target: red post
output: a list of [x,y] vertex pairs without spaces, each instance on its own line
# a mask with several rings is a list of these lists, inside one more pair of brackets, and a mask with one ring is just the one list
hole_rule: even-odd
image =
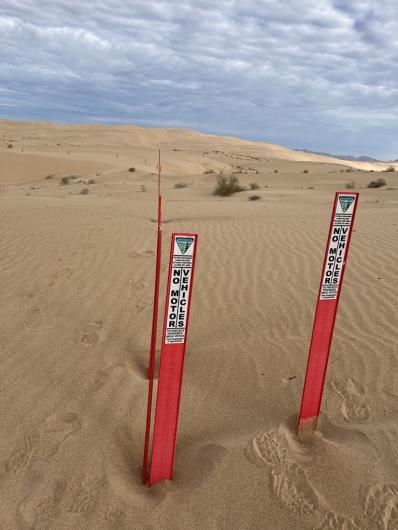
[[146,483],[148,478],[148,460],[149,444],[152,410],[153,391],[156,345],[159,297],[160,275],[161,259],[162,231],[161,224],[162,218],[161,214],[162,200],[160,192],[160,176],[161,172],[160,157],[160,149],[158,155],[158,200],[157,223],[157,235],[156,258],[155,278],[152,323],[149,361],[148,368],[148,375],[149,383],[148,390],[147,409],[146,428],[144,446],[143,469],[143,482]]
[[189,320],[191,299],[198,235],[194,234],[179,233],[172,235],[170,257],[169,272],[166,301],[158,387],[152,449],[152,454],[149,481],[149,487],[163,479],[172,479],[177,430],[181,393],[183,371]]
[[322,274],[318,296],[308,360],[298,424],[298,432],[300,437],[310,434],[316,429],[320,410],[333,332],[352,232],[358,200],[358,193],[336,192],[323,266]]

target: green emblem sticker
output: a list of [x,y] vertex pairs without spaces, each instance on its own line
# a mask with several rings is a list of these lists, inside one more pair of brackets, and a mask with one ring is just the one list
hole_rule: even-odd
[[355,198],[354,196],[339,196],[339,201],[343,212],[345,213],[350,207],[353,202],[354,202]]
[[192,244],[193,242],[193,238],[189,237],[177,237],[176,240],[178,246],[182,254],[185,254]]

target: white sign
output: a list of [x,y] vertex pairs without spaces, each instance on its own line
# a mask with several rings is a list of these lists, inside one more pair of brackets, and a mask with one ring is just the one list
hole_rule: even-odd
[[342,194],[338,196],[328,246],[320,294],[320,300],[333,300],[337,298],[341,276],[345,263],[345,256],[348,244],[356,198],[356,195]]
[[165,344],[175,344],[184,343],[186,328],[192,272],[193,259],[196,241],[196,237],[177,234],[175,237],[170,280],[170,286],[167,315],[166,319]]

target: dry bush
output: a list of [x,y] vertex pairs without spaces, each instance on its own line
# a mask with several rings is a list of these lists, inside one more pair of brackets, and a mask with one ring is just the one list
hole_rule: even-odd
[[308,169],[304,169],[303,172],[304,174],[308,174],[309,172],[309,170]]
[[188,187],[188,184],[184,182],[177,182],[176,184],[175,182],[174,188],[176,189],[180,189]]
[[355,187],[355,182],[353,181],[348,181],[345,186],[347,190],[348,189],[354,189]]
[[220,196],[229,196],[235,193],[240,192],[245,190],[239,183],[238,179],[234,174],[228,177],[222,174],[217,176],[217,181],[215,189],[213,193]]
[[378,188],[386,185],[386,182],[384,178],[380,178],[375,181],[371,181],[367,186],[367,188]]
[[256,183],[250,183],[249,185],[249,189],[253,191],[256,190],[260,189],[260,186]]
[[131,167],[127,170],[130,172],[136,172],[136,168],[135,167]]
[[252,195],[248,197],[248,200],[252,201],[259,200],[260,198],[260,196],[258,195]]
[[395,172],[395,166],[391,165],[389,166],[383,171],[388,172]]

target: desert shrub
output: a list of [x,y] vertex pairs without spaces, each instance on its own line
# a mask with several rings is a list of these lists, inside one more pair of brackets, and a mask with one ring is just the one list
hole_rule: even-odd
[[355,182],[353,181],[348,181],[345,186],[346,189],[354,189],[355,187]]
[[247,198],[251,201],[259,200],[260,198],[260,196],[258,195],[252,195]]
[[84,188],[80,190],[80,194],[83,194],[84,195],[89,193],[89,189],[88,188]]
[[355,170],[351,167],[350,167],[345,170],[347,174],[348,173],[352,172]]
[[49,175],[48,175],[44,178],[47,179],[50,180],[48,179],[53,179],[55,175],[51,174]]
[[10,142],[7,146],[7,149],[9,149],[13,148],[13,146]]
[[276,169],[275,168],[274,173],[278,173],[278,170]]
[[62,185],[66,185],[70,183],[71,180],[75,180],[79,178],[79,176],[77,175],[70,175],[62,177],[61,182]]
[[395,172],[395,166],[391,165],[389,166],[385,169],[385,172]]
[[309,190],[311,190],[315,189],[314,186],[310,186],[306,188]]
[[203,174],[213,174],[214,172],[214,170],[212,169],[208,169],[206,170],[205,170]]
[[98,182],[94,179],[89,179],[87,182],[88,185],[93,185],[97,183]]
[[303,172],[304,174],[308,174],[309,172],[309,170],[308,169],[304,169]]
[[131,167],[127,170],[130,172],[135,172],[136,170],[136,168],[135,167]]
[[238,179],[234,174],[228,177],[222,174],[217,176],[217,181],[216,186],[214,192],[215,195],[224,196],[229,196],[235,193],[243,191],[244,189],[239,183]]
[[257,183],[250,183],[249,185],[249,189],[253,191],[253,190],[257,190],[261,188],[260,187]]
[[380,178],[375,181],[371,181],[367,186],[367,188],[378,188],[383,186],[386,185],[386,181],[382,178]]
[[175,182],[174,188],[177,189],[185,188],[189,185],[187,183],[183,182],[177,182],[176,184]]

